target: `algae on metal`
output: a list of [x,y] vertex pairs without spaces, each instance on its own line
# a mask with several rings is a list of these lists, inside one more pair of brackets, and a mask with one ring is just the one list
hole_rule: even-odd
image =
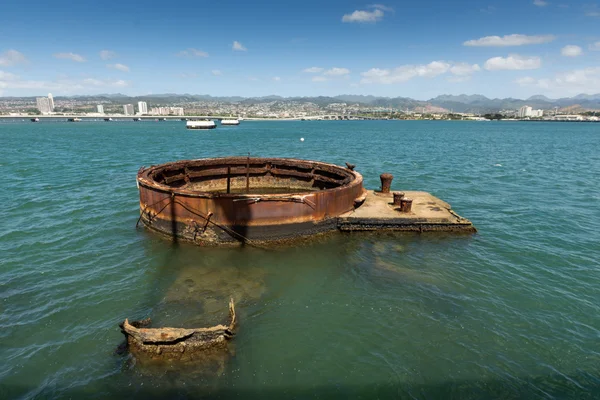
[[224,368],[225,361],[230,352],[228,343],[234,336],[234,329],[237,323],[233,298],[229,303],[229,322],[226,326],[222,324],[207,328],[190,328],[192,329],[167,327],[159,328],[148,328],[152,320],[148,319],[129,322],[128,318],[120,325],[122,333],[125,335],[128,349],[135,356],[137,361],[143,364],[176,361],[186,362],[198,360],[205,362],[210,361],[216,361],[219,371]]

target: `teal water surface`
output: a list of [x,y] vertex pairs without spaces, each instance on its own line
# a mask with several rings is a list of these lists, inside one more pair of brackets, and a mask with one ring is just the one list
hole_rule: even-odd
[[[600,124],[404,121],[244,122],[238,127],[188,132],[182,122],[39,122],[0,122],[0,255],[0,398],[196,398],[369,398],[470,399],[600,398]],[[394,174],[393,189],[426,190],[450,203],[459,214],[473,221],[479,231],[476,235],[416,234],[334,234],[280,248],[202,248],[184,244],[175,245],[143,229],[135,229],[139,208],[135,176],[139,167],[181,159],[249,154],[256,156],[296,157],[357,166],[369,188],[377,188],[382,171]],[[124,320],[151,317],[157,325],[195,327],[224,321],[229,296],[235,297],[240,324],[230,357],[224,359],[220,372],[194,365],[145,368],[116,350],[123,338],[117,325]]]

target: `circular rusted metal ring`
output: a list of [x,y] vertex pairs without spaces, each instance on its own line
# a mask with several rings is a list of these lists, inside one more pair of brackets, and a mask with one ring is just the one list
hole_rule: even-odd
[[[267,240],[307,234],[317,230],[318,224],[353,209],[355,199],[363,194],[363,178],[358,172],[331,164],[314,161],[284,158],[229,157],[178,161],[149,167],[140,170],[137,175],[140,197],[140,209],[152,210],[156,213],[152,219],[140,218],[146,226],[173,237],[195,240],[198,233],[194,226],[199,225],[214,229],[217,243],[225,230],[231,229],[236,233],[226,232],[225,240],[238,234],[242,237]],[[230,180],[236,190],[243,189],[243,183],[254,185],[264,183],[278,187],[295,187],[294,192],[258,193],[224,193],[225,182],[229,185]]]

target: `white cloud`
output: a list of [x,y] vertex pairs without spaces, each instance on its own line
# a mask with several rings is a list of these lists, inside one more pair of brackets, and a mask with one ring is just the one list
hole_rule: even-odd
[[222,75],[222,71],[217,69],[214,69],[211,71],[212,75],[216,76],[220,76]]
[[281,81],[281,78],[279,76],[276,76],[272,78],[274,82],[275,81],[277,82]]
[[23,64],[28,62],[25,56],[20,52],[14,49],[10,49],[0,54],[0,66],[12,66],[18,64]]
[[382,19],[384,15],[384,13],[381,9],[377,8],[372,11],[356,10],[351,14],[345,14],[342,18],[342,22],[348,22],[353,23],[351,22],[366,23],[373,23],[378,21]]
[[425,65],[407,65],[398,67],[394,69],[385,69],[373,68],[365,72],[361,73],[362,78],[360,83],[372,83],[389,84],[405,82],[416,77],[421,77],[432,78],[450,71],[451,65],[442,61],[435,61]]
[[532,85],[536,83],[537,81],[535,78],[531,77],[527,76],[529,77],[524,77],[520,78],[515,81],[516,83],[522,86]]
[[334,67],[324,72],[324,75],[333,76],[342,76],[350,74],[350,70],[346,69],[348,68],[342,68]]
[[323,71],[324,69],[320,67],[311,67],[303,70],[303,72],[308,73],[319,73]]
[[198,74],[196,73],[181,73],[177,75],[177,76],[183,79],[188,79],[197,78],[198,76]]
[[589,4],[584,6],[585,11],[585,15],[591,17],[600,17],[600,10],[597,5],[593,4]]
[[177,56],[184,57],[206,57],[210,56],[206,52],[193,48],[189,48],[187,49],[179,52]]
[[594,43],[590,45],[589,44],[589,49],[593,51],[600,51],[600,41]]
[[130,83],[124,80],[97,79],[93,78],[88,78],[81,81],[86,85],[98,87],[126,87],[130,85]]
[[0,71],[0,88],[7,89],[13,89],[43,91],[49,91],[66,94],[83,93],[89,93],[95,91],[106,90],[106,88],[121,88],[130,86],[130,82],[123,80],[99,79],[95,78],[77,79],[73,79],[66,77],[62,77],[54,81],[46,81],[24,80],[20,77],[16,75],[7,73]]
[[517,54],[512,54],[505,58],[503,57],[494,57],[487,60],[484,65],[485,69],[490,71],[499,70],[526,70],[537,69],[541,67],[541,59],[538,57],[527,57],[521,56]]
[[453,83],[462,83],[470,80],[471,78],[471,76],[452,76],[448,78],[447,77],[447,81]]
[[481,70],[480,65],[476,64],[471,65],[467,63],[457,63],[450,68],[450,72],[455,75],[460,76],[468,76],[472,74]]
[[389,12],[393,12],[395,10],[391,7],[389,7],[382,4],[372,4],[367,7],[369,8],[373,8],[378,9]]
[[540,7],[544,7],[548,5],[548,2],[543,0],[534,0],[533,3],[536,6]]
[[576,45],[567,45],[561,49],[561,53],[563,56],[570,57],[575,57],[579,56],[583,54],[583,52],[582,48]]
[[20,78],[16,75],[11,73],[5,72],[0,70],[0,81],[14,81],[19,79]]
[[556,36],[550,35],[535,35],[531,36],[519,34],[510,34],[512,35],[498,36],[487,36],[479,39],[466,41],[462,45],[477,47],[499,47],[516,46],[547,43],[554,40]]
[[600,67],[591,67],[583,69],[574,70],[557,74],[550,78],[535,79],[530,77],[521,78],[515,82],[522,86],[530,86],[561,96],[575,95],[582,93],[595,93],[600,92]]
[[327,81],[327,78],[323,76],[314,76],[312,79],[313,82],[323,82]]
[[240,42],[236,41],[234,41],[232,47],[233,50],[238,51],[247,51],[247,48],[243,46]]
[[130,68],[123,64],[118,63],[114,64],[107,64],[107,67],[112,69],[116,69],[125,72],[129,72],[130,70]]
[[53,55],[55,58],[62,59],[69,59],[76,62],[84,62],[87,60],[82,56],[71,52],[69,53],[56,53]]
[[118,55],[114,52],[109,50],[103,50],[99,52],[100,58],[103,60],[108,60],[116,57]]

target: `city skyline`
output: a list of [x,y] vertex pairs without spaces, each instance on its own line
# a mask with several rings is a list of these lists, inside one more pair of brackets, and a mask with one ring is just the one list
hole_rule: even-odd
[[[441,94],[481,94],[491,98],[526,98],[539,94],[554,98],[600,93],[600,36],[596,27],[600,22],[600,5],[596,3],[572,5],[540,0],[479,3],[465,0],[450,3],[427,1],[416,4],[389,1],[384,4],[333,2],[326,5],[312,1],[296,4],[251,4],[226,2],[205,7],[186,1],[177,7],[157,9],[108,1],[103,9],[90,14],[85,3],[72,4],[62,0],[48,4],[35,0],[32,5],[37,11],[32,13],[15,3],[5,6],[0,17],[0,35],[7,38],[0,47],[0,96],[37,96],[51,91],[56,96],[65,96],[121,92],[128,95],[148,95],[154,93],[193,93],[220,96],[331,96],[349,94],[412,98],[426,100]],[[223,16],[197,21],[198,12]]]

